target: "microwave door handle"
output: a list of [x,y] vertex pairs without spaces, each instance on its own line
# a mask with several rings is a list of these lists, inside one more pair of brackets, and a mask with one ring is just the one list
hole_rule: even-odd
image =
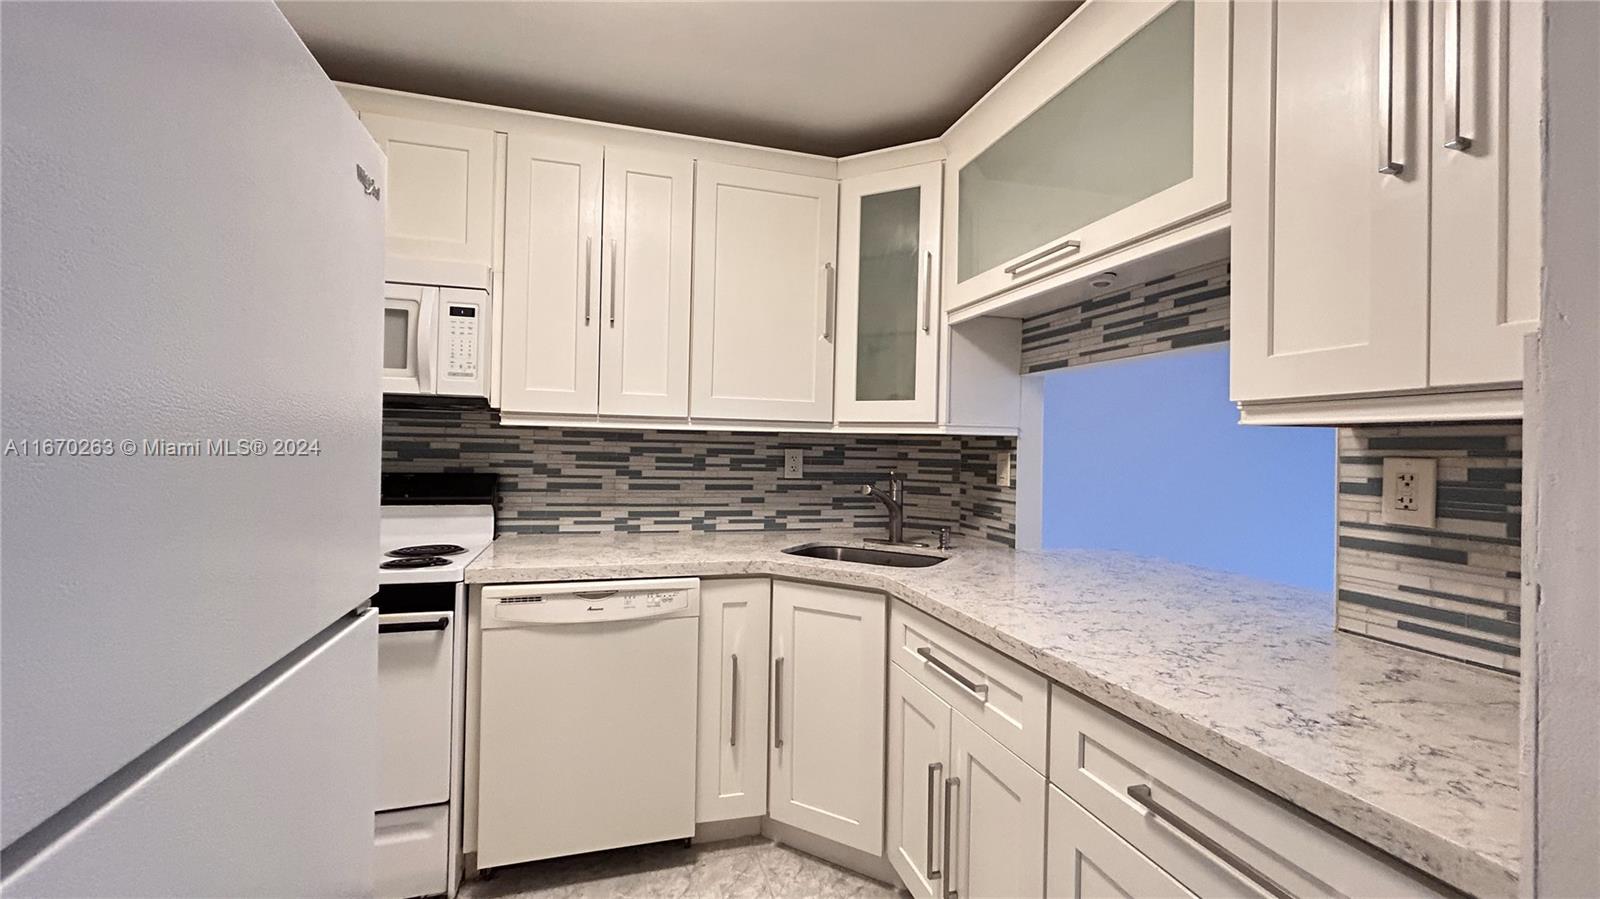
[[434,359],[437,342],[437,313],[439,302],[439,290],[436,286],[423,289],[421,298],[417,334],[417,368],[419,387],[419,392],[423,394],[432,394],[436,392],[434,369]]

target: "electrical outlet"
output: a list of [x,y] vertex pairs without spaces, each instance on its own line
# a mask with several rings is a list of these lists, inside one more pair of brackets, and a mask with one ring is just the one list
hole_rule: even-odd
[[1390,457],[1383,460],[1383,481],[1381,507],[1382,523],[1422,527],[1434,527],[1436,519],[1437,459]]
[[803,477],[803,450],[796,448],[789,448],[784,450],[784,463],[781,477],[785,479],[797,479]]
[[1002,451],[999,455],[997,463],[997,485],[1001,487],[1007,487],[1011,485],[1013,476],[1012,467],[1012,454],[1008,451]]

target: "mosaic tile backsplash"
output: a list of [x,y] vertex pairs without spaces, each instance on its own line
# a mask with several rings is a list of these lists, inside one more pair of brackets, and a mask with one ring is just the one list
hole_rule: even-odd
[[[1015,544],[1015,485],[998,485],[999,461],[1015,453],[1014,437],[804,434],[507,427],[481,402],[385,397],[383,471],[480,471],[500,474],[501,496],[496,520],[501,533],[669,532],[733,530],[816,530],[846,527],[881,533],[888,520],[880,503],[860,493],[861,484],[878,483],[891,468],[905,473],[908,539],[919,539],[930,530],[949,526],[957,538],[986,540],[1010,546]],[[804,478],[780,479],[785,448],[804,451]]]
[[1225,341],[1229,334],[1229,262],[1221,261],[1153,280],[1132,288],[1120,288],[1023,321],[1022,332],[1022,372],[1028,374]]
[[[1520,422],[1342,428],[1339,441],[1337,628],[1509,672],[1520,671],[1521,483],[1522,471]],[[1437,521],[1433,529],[1382,524],[1380,512],[1382,458],[1388,456],[1429,457],[1438,459]]]

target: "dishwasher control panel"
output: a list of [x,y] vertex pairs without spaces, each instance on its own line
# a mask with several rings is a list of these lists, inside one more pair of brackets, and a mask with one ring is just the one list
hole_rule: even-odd
[[486,629],[497,628],[613,622],[643,619],[689,617],[698,616],[699,582],[695,577],[643,581],[617,581],[485,586],[482,591],[482,626]]

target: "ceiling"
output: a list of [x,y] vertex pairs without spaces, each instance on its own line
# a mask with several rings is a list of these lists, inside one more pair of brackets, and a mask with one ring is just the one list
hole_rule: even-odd
[[613,2],[444,2],[429,0],[281,0],[280,7],[331,78],[401,90],[834,156],[842,156],[938,136],[1076,8],[1078,0],[757,0]]

